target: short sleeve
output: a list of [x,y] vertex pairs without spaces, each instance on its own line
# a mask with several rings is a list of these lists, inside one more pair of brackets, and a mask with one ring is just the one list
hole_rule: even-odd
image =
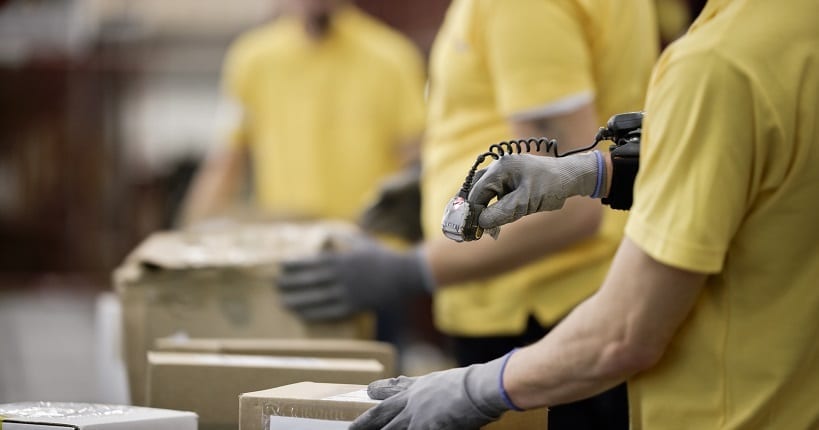
[[650,256],[668,265],[702,273],[715,273],[722,269],[728,248],[747,211],[749,204],[754,154],[753,133],[754,117],[753,98],[748,79],[732,65],[715,54],[699,54],[681,58],[667,67],[658,66],[648,93],[639,173],[635,183],[634,201],[625,234]]
[[251,61],[250,50],[246,41],[241,38],[229,48],[225,58],[222,70],[222,94],[216,120],[216,132],[219,138],[227,138],[233,147],[243,146],[246,142],[247,128],[246,119],[244,112],[248,102],[247,89],[251,84],[247,81],[250,79]]
[[594,94],[591,55],[579,13],[575,4],[567,0],[546,1],[542,0],[496,0],[487,3],[484,13],[485,31],[483,37],[486,48],[486,58],[495,89],[497,101],[502,114],[508,117],[548,107],[556,103],[574,99],[590,101]]

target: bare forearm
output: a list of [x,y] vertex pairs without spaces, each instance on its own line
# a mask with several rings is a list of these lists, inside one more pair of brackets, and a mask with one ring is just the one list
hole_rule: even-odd
[[654,261],[626,239],[618,252],[609,275],[600,291],[576,308],[564,321],[542,340],[515,353],[508,363],[505,374],[505,385],[514,402],[521,407],[551,406],[582,399],[601,392],[654,365],[659,359],[677,329],[694,305],[704,283],[705,275],[675,269]]
[[600,313],[600,297],[593,296],[575,309],[570,318],[539,342],[516,352],[510,359],[505,376],[505,383],[508,391],[517,405],[523,408],[558,405],[590,397],[617,385],[641,369],[637,360],[631,361],[618,357],[627,346],[623,344],[623,333],[619,333],[612,321],[604,321]]
[[182,224],[190,224],[215,214],[229,206],[239,193],[245,169],[245,158],[243,152],[237,149],[230,149],[225,152],[208,159],[200,169],[191,185],[190,189],[183,205],[182,218]]

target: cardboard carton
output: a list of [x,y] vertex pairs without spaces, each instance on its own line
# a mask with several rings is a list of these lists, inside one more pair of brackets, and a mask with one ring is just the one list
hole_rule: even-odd
[[[346,429],[353,420],[378,403],[367,396],[365,385],[336,384],[306,382],[261,391],[242,394],[240,398],[240,430],[325,430]],[[488,430],[506,430],[547,429],[547,413],[544,408],[522,412],[507,412],[499,420],[482,428]]]
[[285,385],[307,380],[340,383],[367,383],[383,377],[384,367],[376,360],[291,357],[281,357],[201,353],[150,352],[148,356],[149,373],[148,402],[150,406],[194,411],[199,414],[200,430],[236,429],[239,416],[238,396],[246,392]]
[[188,412],[140,407],[79,403],[28,402],[0,405],[0,427],[4,430],[63,430],[67,429],[84,430],[197,430],[197,414]]
[[283,356],[306,357],[374,359],[383,364],[385,377],[392,377],[397,376],[397,354],[394,346],[383,342],[349,339],[275,339],[253,338],[239,339],[195,338],[171,338],[156,339],[155,349],[161,351],[192,352],[206,352],[228,354]]
[[357,233],[346,225],[336,223],[280,224],[229,226],[207,231],[160,232],[151,236],[136,249],[114,273],[114,284],[122,303],[124,348],[132,404],[145,405],[146,354],[157,338],[173,336],[234,338],[371,338],[373,325],[370,316],[362,316],[332,323],[307,324],[281,306],[274,284],[281,260],[313,255],[325,249],[344,248]]

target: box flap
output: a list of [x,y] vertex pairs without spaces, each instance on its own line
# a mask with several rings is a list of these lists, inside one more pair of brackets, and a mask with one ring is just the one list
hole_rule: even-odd
[[313,357],[284,357],[253,355],[243,355],[208,353],[190,353],[162,352],[150,351],[148,355],[148,362],[153,365],[179,365],[229,367],[273,368],[292,369],[331,369],[335,371],[357,371],[378,373],[383,371],[383,365],[377,361],[372,359],[317,358]]
[[345,243],[353,241],[358,232],[351,224],[338,221],[324,221],[305,223],[237,224],[228,224],[204,230],[167,231],[154,233],[143,242],[128,256],[123,264],[115,273],[117,283],[133,280],[140,275],[142,269],[160,270],[180,270],[210,268],[256,268],[274,265],[283,260],[311,255],[324,249],[343,247]]
[[384,342],[350,339],[292,339],[270,338],[192,338],[181,336],[156,339],[155,345],[157,350],[164,351],[189,352],[208,352],[232,354],[286,356],[352,358],[370,358],[378,360],[384,365],[385,377],[395,376],[397,363],[397,353],[394,346]]

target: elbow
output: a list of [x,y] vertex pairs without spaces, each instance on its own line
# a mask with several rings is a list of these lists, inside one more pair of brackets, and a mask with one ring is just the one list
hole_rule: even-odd
[[600,369],[602,377],[618,379],[631,377],[631,376],[645,371],[653,367],[659,362],[663,355],[665,347],[639,342],[620,341],[612,344],[605,348]]

